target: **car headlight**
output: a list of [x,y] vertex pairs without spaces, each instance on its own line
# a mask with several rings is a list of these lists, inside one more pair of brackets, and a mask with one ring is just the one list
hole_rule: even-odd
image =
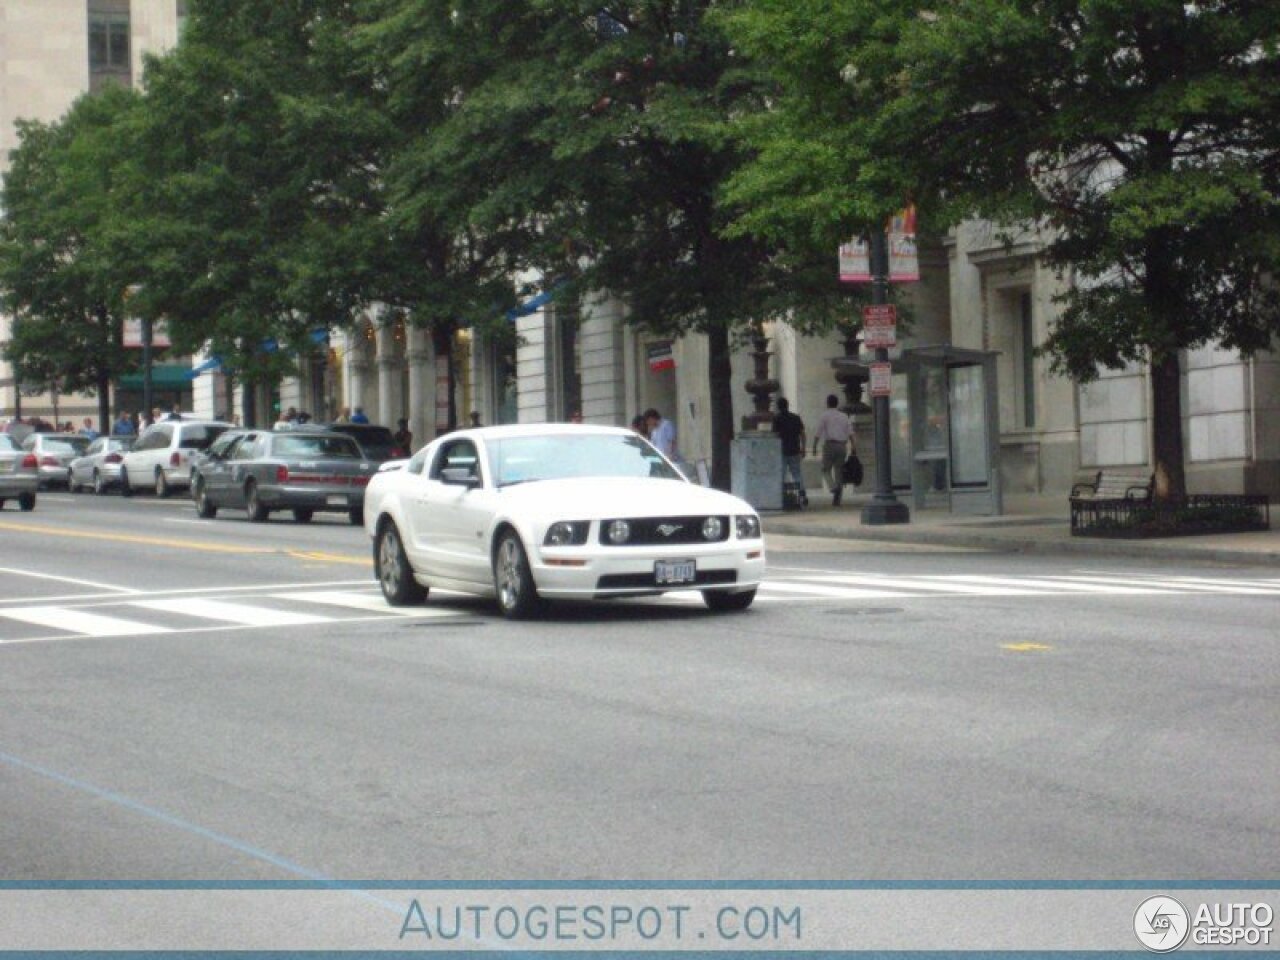
[[723,533],[724,527],[723,523],[718,516],[711,516],[704,519],[701,528],[701,532],[704,540],[711,541],[715,541],[720,539]]
[[607,533],[610,542],[615,545],[620,545],[626,543],[630,538],[631,534],[631,530],[629,522],[625,520],[613,520],[608,524]]
[[754,515],[741,515],[735,517],[736,533],[738,539],[758,539],[760,536],[760,522],[758,517]]
[[580,545],[586,542],[589,524],[583,520],[574,522],[556,522],[550,526],[544,539],[544,545],[557,547],[564,546]]

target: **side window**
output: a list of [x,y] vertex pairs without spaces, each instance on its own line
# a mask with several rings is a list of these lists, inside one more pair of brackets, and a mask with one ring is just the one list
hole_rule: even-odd
[[107,441],[103,438],[98,438],[93,441],[85,451],[83,455],[92,455],[100,453],[105,449]]
[[172,428],[165,426],[157,426],[153,432],[148,435],[146,449],[164,449],[169,446],[172,435]]
[[249,434],[242,438],[241,442],[237,444],[231,452],[230,459],[237,461],[244,461],[256,458],[257,452],[261,445],[261,441],[257,434]]
[[425,468],[427,457],[427,450],[424,448],[411,458],[405,469],[408,474],[421,475]]
[[453,441],[442,446],[433,464],[430,475],[432,479],[439,479],[444,469],[449,468],[468,468],[473,476],[480,476],[480,471],[478,457],[474,443],[470,439]]

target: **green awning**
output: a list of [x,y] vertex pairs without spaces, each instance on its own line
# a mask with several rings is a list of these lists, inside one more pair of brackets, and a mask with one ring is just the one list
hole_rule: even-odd
[[[152,368],[152,379],[153,389],[172,391],[189,390],[192,384],[191,367],[184,364],[155,364]],[[143,390],[143,375],[140,373],[124,375],[117,378],[116,384],[118,390],[139,391]]]

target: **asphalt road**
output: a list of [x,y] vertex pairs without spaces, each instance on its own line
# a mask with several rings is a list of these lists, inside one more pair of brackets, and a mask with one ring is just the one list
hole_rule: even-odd
[[406,616],[383,607],[373,583],[366,536],[342,517],[250,524],[234,511],[200,522],[187,502],[45,494],[35,513],[0,512],[0,879],[9,880],[833,880],[1244,880],[1273,878],[1280,858],[1280,709],[1276,691],[1280,580],[1267,571],[1025,556],[785,538],[770,540],[770,585],[747,614],[712,615],[696,602],[666,599],[557,608],[540,623],[508,624],[483,601],[437,596]]

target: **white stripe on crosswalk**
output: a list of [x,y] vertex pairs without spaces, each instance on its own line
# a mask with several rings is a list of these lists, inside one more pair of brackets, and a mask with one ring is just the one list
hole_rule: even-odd
[[1176,593],[1176,590],[1160,588],[1154,585],[1141,587],[1133,587],[1109,584],[1105,582],[1095,583],[1056,582],[1048,583],[1043,579],[1028,577],[1003,577],[986,575],[969,577],[947,575],[937,579],[948,581],[974,581],[994,585],[1005,585],[1029,589],[1038,594],[1061,592],[1071,592],[1126,595],[1143,595]]
[[[1242,588],[1250,590],[1262,590],[1266,592],[1280,594],[1280,581],[1194,577],[1182,576],[1157,577],[1153,575],[1149,578],[1154,581],[1158,579],[1162,583],[1177,586],[1192,584],[1233,588]],[[1148,579],[1145,574],[1140,579]]]
[[333,618],[320,615],[279,610],[217,600],[187,597],[145,601],[134,601],[130,605],[148,609],[251,626],[267,627],[301,625],[331,622]]
[[380,594],[361,593],[341,591],[312,591],[301,592],[274,593],[269,596],[288,601],[314,603],[364,611],[411,617],[454,616],[457,611],[419,606],[401,607],[392,607]]
[[893,589],[954,594],[1004,596],[1035,595],[1039,591],[1003,586],[958,582],[939,577],[895,577],[876,575],[826,575],[806,578],[808,580],[824,583],[845,584],[868,588]]
[[1257,595],[1280,596],[1280,592],[1272,588],[1263,588],[1245,585],[1248,581],[1243,581],[1238,585],[1229,586],[1206,582],[1196,579],[1163,578],[1158,580],[1146,580],[1138,578],[1096,577],[1073,576],[1050,576],[1045,579],[1054,582],[1073,582],[1122,585],[1153,588],[1152,592],[1162,589],[1173,592],[1194,592],[1216,594]]
[[871,590],[829,585],[810,581],[767,579],[761,585],[761,589],[767,592],[779,592],[851,599],[904,598],[914,596],[910,593],[885,589]]
[[169,632],[167,628],[116,617],[98,614],[75,608],[48,606],[34,606],[21,608],[10,608],[0,611],[0,617],[75,634],[103,637]]

